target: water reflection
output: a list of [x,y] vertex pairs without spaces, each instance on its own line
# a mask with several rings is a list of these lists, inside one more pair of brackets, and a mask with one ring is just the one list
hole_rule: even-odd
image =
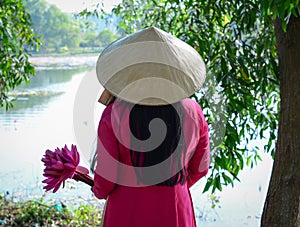
[[31,80],[29,84],[21,84],[18,88],[18,90],[23,90],[42,89],[46,89],[53,88],[54,85],[65,83],[71,80],[72,76],[79,73],[85,72],[90,69],[92,68],[90,67],[78,67],[80,68],[66,69],[53,69],[39,70],[37,71],[37,75],[31,78]]
[[[40,106],[42,110],[52,99],[66,92],[68,88],[67,84],[71,81],[72,77],[77,74],[84,73],[92,68],[90,67],[78,67],[80,68],[66,69],[54,69],[38,70],[37,75],[31,78],[30,83],[23,83],[15,89],[12,93],[16,100],[13,102],[14,108],[6,112],[8,113],[16,113],[22,110],[30,109],[30,111],[35,111],[34,106]],[[1,108],[1,113],[6,114],[5,108]]]

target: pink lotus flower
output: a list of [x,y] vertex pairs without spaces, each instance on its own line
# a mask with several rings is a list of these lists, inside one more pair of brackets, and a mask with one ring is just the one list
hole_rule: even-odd
[[47,185],[43,187],[48,191],[52,189],[54,194],[58,190],[62,183],[64,187],[65,180],[73,178],[74,180],[81,181],[93,187],[93,179],[87,174],[89,173],[88,169],[79,165],[80,159],[79,154],[75,145],[71,145],[71,149],[70,151],[66,145],[61,149],[58,148],[54,151],[46,150],[45,154],[41,161],[44,162],[45,167],[43,176],[47,177],[42,182]]

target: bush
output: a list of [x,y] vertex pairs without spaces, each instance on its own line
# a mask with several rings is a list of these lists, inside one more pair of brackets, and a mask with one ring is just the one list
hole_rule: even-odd
[[43,199],[38,200],[34,201],[19,202],[15,202],[8,199],[4,196],[0,194],[0,225],[9,226],[77,226],[99,226],[101,222],[101,217],[102,213],[100,209],[91,205],[86,205],[80,204],[77,208],[73,209],[68,209],[63,203],[57,204],[49,204],[43,201]]

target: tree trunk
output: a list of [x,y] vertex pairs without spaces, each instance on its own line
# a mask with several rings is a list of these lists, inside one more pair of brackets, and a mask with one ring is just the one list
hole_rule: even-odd
[[291,17],[286,32],[283,32],[281,20],[277,19],[275,22],[275,32],[277,43],[277,48],[279,60],[280,74],[280,95],[281,99],[280,106],[280,117],[277,142],[272,174],[266,199],[264,206],[261,224],[262,227],[300,227],[300,18]]

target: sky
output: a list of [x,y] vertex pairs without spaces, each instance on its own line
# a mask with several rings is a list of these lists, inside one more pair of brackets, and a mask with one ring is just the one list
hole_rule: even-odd
[[[46,0],[49,4],[53,4],[55,5],[64,12],[69,13],[74,13],[79,12],[84,9],[86,8],[90,9],[94,9],[97,4],[101,2],[101,0]],[[105,7],[106,11],[110,11],[113,7],[114,6],[121,2],[123,0],[103,0],[104,5],[104,9]]]

